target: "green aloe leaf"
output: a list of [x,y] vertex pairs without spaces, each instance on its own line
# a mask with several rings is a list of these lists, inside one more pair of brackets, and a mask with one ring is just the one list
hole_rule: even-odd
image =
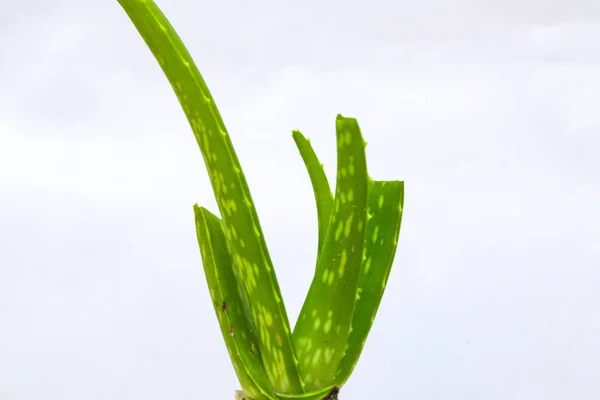
[[335,200],[329,228],[317,263],[316,272],[293,333],[293,338],[299,361],[300,369],[307,389],[316,389],[334,383],[338,366],[343,355],[350,330],[362,260],[365,233],[367,218],[368,178],[365,155],[365,143],[356,120],[338,115],[336,119],[336,132],[338,156]]
[[[352,328],[348,339],[347,348],[341,361],[335,381],[340,386],[344,384],[351,374],[359,358],[380,305],[396,251],[402,216],[404,193],[404,183],[400,181],[370,181],[368,196],[368,218],[362,267],[357,289],[357,299],[352,321]],[[298,131],[294,131],[293,135],[302,156],[310,177],[315,195],[319,219],[319,239],[326,234],[333,202],[333,197],[323,167],[312,147],[309,140]],[[319,254],[322,248],[320,239]]]
[[212,302],[230,358],[245,395],[255,400],[276,399],[272,394],[272,389],[261,361],[260,350],[255,332],[251,329],[251,325],[238,291],[238,285],[233,267],[233,261],[227,249],[227,244],[222,222],[219,218],[204,208],[195,204],[194,208],[196,224],[196,230],[206,278]]
[[347,348],[339,366],[336,381],[341,386],[348,379],[357,363],[380,304],[385,289],[396,251],[402,216],[404,197],[404,183],[400,181],[371,181],[369,188],[368,220],[365,238],[364,258],[358,283],[356,303],[353,316],[351,333],[348,338]]
[[293,133],[293,138],[302,157],[310,177],[316,201],[318,218],[318,254],[320,254],[324,243],[334,203],[334,198],[326,175],[322,164],[319,160],[311,145],[310,140],[303,136],[300,131],[296,130]]
[[213,99],[191,56],[168,20],[152,0],[118,0],[121,5],[155,57],[174,90],[197,140],[206,166],[224,225],[229,249],[233,259],[237,277],[243,277],[245,289],[239,294],[246,296],[257,331],[263,364],[274,390],[281,393],[303,393],[303,388],[292,343],[289,322],[276,277],[246,180],[222,119]]

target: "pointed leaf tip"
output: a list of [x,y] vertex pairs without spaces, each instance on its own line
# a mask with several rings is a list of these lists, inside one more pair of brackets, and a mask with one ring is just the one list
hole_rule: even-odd
[[333,195],[326,175],[324,169],[312,147],[309,139],[304,136],[300,131],[294,131],[293,137],[303,160],[309,175],[313,189],[317,209],[318,221],[318,242],[317,259],[322,249],[328,227],[333,205]]

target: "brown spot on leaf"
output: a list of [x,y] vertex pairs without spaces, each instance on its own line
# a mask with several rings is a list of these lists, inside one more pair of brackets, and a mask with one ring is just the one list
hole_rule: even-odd
[[233,337],[234,335],[234,330],[231,324],[230,323],[228,329],[231,336]]
[[223,301],[222,304],[221,309],[223,313],[227,313],[228,311],[227,306],[225,301]]

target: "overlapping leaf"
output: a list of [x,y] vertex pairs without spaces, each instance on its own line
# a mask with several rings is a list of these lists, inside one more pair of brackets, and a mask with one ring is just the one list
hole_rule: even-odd
[[174,90],[197,140],[207,168],[225,229],[228,247],[233,259],[236,276],[244,283],[240,294],[250,310],[251,317],[256,327],[264,368],[275,391],[282,393],[302,393],[303,389],[292,344],[289,323],[273,267],[245,178],[222,119],[210,93],[192,58],[168,20],[152,0],[118,0],[123,8],[154,55]]
[[365,144],[356,120],[339,115],[336,119],[336,132],[338,156],[335,199],[330,221],[323,247],[317,262],[316,272],[293,333],[294,344],[298,355],[301,374],[308,389],[316,389],[334,382],[339,362],[343,356],[350,329],[361,266],[367,217],[368,178],[365,155]]
[[232,259],[228,251],[224,230],[221,220],[204,208],[196,206],[194,207],[197,235],[206,278],[212,302],[230,357],[238,378],[244,390],[245,395],[255,400],[269,400],[276,399],[272,393],[272,389],[261,361],[259,345],[255,332],[251,328],[251,324],[246,314],[242,301],[238,292],[238,286],[234,272]]
[[[399,181],[370,181],[368,195],[368,210],[364,254],[356,294],[356,302],[352,319],[352,328],[334,382],[341,386],[348,379],[358,360],[365,343],[383,295],[396,250],[402,215],[404,192],[404,183]],[[319,237],[327,231],[327,227],[321,221],[327,218],[324,214],[331,211],[327,202],[322,200],[332,196],[323,168],[309,142],[298,132],[294,132],[294,137],[309,173],[315,194],[319,220]],[[307,337],[306,342],[311,339]]]
[[358,360],[374,320],[381,301],[393,262],[397,246],[403,208],[404,188],[404,183],[399,181],[371,181],[369,187],[368,221],[365,239],[364,257],[358,284],[351,331],[347,343],[347,348],[339,366],[335,382],[341,386],[350,376]]

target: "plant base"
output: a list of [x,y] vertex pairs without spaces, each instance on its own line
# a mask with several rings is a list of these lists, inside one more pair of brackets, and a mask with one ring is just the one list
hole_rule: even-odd
[[[335,386],[328,394],[327,396],[322,399],[323,400],[338,400],[338,395],[340,390],[339,387]],[[235,395],[235,400],[252,400],[244,395],[243,391],[239,390],[236,390]]]

